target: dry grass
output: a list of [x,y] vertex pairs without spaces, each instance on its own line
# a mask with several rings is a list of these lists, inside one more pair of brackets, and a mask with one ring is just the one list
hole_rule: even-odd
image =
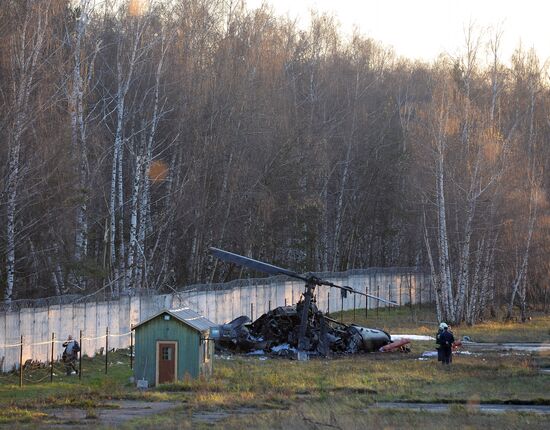
[[[368,316],[365,316],[365,310],[356,310],[354,319],[354,311],[344,311],[342,320],[347,323],[353,323],[364,326],[380,328],[395,334],[422,334],[434,336],[438,325],[433,307],[428,305],[421,306],[405,306],[398,308],[382,308],[378,310],[368,310]],[[517,321],[506,322],[501,318],[491,321],[487,321],[474,326],[462,325],[452,327],[455,337],[470,336],[475,342],[550,342],[550,316],[543,313],[535,313],[530,320],[524,323]],[[330,315],[339,321],[342,315],[339,311]]]
[[516,429],[520,428],[545,429],[548,423],[544,418],[517,414],[496,415],[474,414],[469,412],[464,408],[455,408],[449,413],[430,413],[368,409],[363,405],[348,404],[347,400],[339,399],[331,399],[315,404],[307,403],[286,411],[272,411],[259,414],[243,414],[227,419],[223,424],[223,428],[228,429],[254,428],[259,429],[307,429],[318,428],[357,429],[375,428],[388,429],[419,428],[489,428]]
[[6,409],[0,413],[0,425],[10,423],[16,422],[21,423],[37,423],[47,415],[41,411],[24,409],[25,408],[12,407]]

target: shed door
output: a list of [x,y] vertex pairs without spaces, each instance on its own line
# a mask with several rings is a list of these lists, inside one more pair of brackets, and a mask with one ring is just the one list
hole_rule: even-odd
[[158,361],[158,384],[175,382],[176,378],[176,348],[177,342],[158,342],[158,349],[157,353]]

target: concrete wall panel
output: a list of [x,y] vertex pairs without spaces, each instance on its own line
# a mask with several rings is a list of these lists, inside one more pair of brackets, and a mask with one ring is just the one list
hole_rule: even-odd
[[[254,320],[270,309],[285,305],[296,304],[304,290],[304,283],[299,280],[278,278],[239,281],[213,288],[207,285],[186,291],[162,295],[125,297],[107,302],[91,302],[22,309],[18,311],[0,313],[0,357],[6,357],[1,371],[7,371],[19,363],[19,347],[5,347],[19,343],[20,335],[24,336],[24,357],[45,362],[49,361],[51,333],[55,333],[56,340],[54,358],[59,359],[63,349],[61,343],[71,334],[78,339],[80,329],[84,332],[83,354],[92,355],[105,346],[105,333],[108,326],[110,331],[109,348],[121,348],[129,346],[130,336],[126,334],[130,331],[130,327],[166,308],[179,308],[187,306],[219,324],[226,323],[241,315],[250,315],[252,303],[254,307]],[[434,299],[430,275],[413,271],[385,269],[368,269],[348,272],[325,277],[337,285],[348,285],[356,290],[395,301],[405,306],[409,301],[427,303]],[[341,290],[320,285],[314,290],[318,308],[323,311],[338,312],[342,307]],[[355,308],[387,306],[372,299],[367,299],[363,296],[355,296]],[[351,293],[343,301],[344,310],[354,309],[354,299]],[[42,346],[34,344],[45,342]]]

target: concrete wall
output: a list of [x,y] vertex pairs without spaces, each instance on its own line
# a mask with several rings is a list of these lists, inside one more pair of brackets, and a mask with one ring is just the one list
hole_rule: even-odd
[[[23,335],[23,362],[30,358],[43,362],[50,361],[51,337],[55,332],[54,358],[59,358],[63,350],[62,343],[71,333],[77,340],[81,329],[83,334],[82,354],[93,355],[105,346],[106,329],[109,329],[109,348],[127,348],[130,344],[130,327],[164,309],[188,307],[219,324],[227,322],[241,315],[251,316],[255,319],[265,312],[278,306],[295,304],[300,298],[304,286],[301,281],[282,277],[259,279],[239,280],[224,284],[201,285],[171,294],[124,297],[117,300],[80,302],[78,297],[73,303],[57,304],[44,304],[44,300],[38,300],[34,303],[25,302],[25,307],[0,313],[0,360],[5,357],[0,371],[5,372],[18,365],[20,352],[20,336]],[[347,285],[357,290],[395,301],[399,304],[426,302],[431,301],[433,296],[429,275],[407,268],[351,270],[347,272],[319,274],[322,278],[339,285]],[[315,293],[319,310],[335,312],[341,309],[342,301],[339,288],[318,287]],[[344,311],[355,308],[375,308],[379,302],[359,295],[349,294],[343,301]]]

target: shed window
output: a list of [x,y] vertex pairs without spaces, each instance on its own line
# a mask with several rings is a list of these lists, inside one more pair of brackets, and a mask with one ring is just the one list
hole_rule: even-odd
[[165,360],[171,361],[172,359],[172,348],[170,347],[163,347],[162,350],[162,359]]

